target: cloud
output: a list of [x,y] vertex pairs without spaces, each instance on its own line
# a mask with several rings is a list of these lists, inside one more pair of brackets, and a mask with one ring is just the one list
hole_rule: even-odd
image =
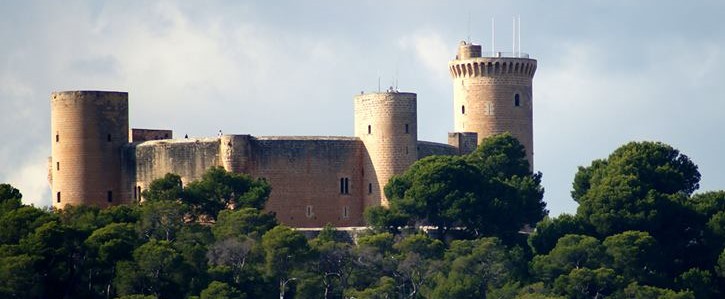
[[399,46],[403,49],[413,49],[416,56],[417,60],[421,62],[430,73],[430,75],[440,80],[448,80],[448,72],[446,72],[446,63],[452,56],[450,47],[444,40],[438,32],[430,31],[421,31],[402,37],[399,41]]

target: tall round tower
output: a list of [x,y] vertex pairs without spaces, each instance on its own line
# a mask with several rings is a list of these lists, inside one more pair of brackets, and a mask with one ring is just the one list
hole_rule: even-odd
[[54,208],[63,208],[66,204],[75,205],[93,205],[101,207],[118,204],[127,198],[127,190],[121,189],[121,147],[128,143],[129,128],[128,121],[128,94],[124,92],[83,91],[52,92],[51,99],[51,141],[52,145],[51,172],[52,201]]
[[454,114],[455,132],[474,132],[478,134],[478,141],[494,134],[509,132],[523,144],[526,150],[527,159],[533,167],[533,128],[532,81],[537,65],[537,60],[529,59],[527,54],[498,52],[485,55],[481,50],[481,46],[465,42],[461,42],[455,59],[449,63],[449,69],[453,80],[454,100]]
[[365,200],[363,205],[366,207],[382,205],[387,206],[388,202],[383,193],[383,188],[391,177],[402,173],[417,160],[417,97],[415,93],[408,93],[393,91],[357,95],[354,100],[355,136],[360,138],[366,149],[363,168],[363,187]]

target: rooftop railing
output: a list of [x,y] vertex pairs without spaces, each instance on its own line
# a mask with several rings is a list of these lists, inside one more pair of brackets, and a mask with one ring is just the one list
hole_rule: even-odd
[[491,58],[489,57],[498,58],[529,58],[529,54],[528,53],[518,52],[502,52],[499,51],[495,52],[482,52],[482,57],[484,57]]

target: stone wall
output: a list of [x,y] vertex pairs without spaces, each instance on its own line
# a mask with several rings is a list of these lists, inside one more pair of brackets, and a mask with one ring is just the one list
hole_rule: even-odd
[[133,128],[129,133],[129,142],[140,142],[154,140],[173,139],[173,134],[172,130],[148,129],[141,129]]
[[258,137],[251,140],[251,158],[248,171],[252,176],[265,179],[273,187],[266,209],[275,212],[279,221],[285,224],[296,227],[321,227],[328,223],[338,226],[357,226],[362,224],[362,193],[367,190],[362,183],[362,159],[363,149],[362,144],[357,138],[347,137]]
[[418,155],[418,160],[432,155],[457,155],[459,150],[456,147],[446,144],[424,141],[417,141]]
[[[135,165],[135,169],[126,172],[135,177],[136,199],[138,201],[138,187],[143,192],[154,179],[162,178],[167,173],[173,173],[180,176],[184,184],[200,178],[207,169],[213,166],[222,166],[220,155],[220,138],[184,139],[149,141],[133,145],[129,149],[132,153]],[[132,159],[129,156],[126,160]],[[135,171],[135,175],[130,174]]]

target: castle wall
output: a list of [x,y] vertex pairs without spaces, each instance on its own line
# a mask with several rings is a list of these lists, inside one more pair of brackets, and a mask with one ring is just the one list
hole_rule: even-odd
[[424,141],[417,141],[418,155],[418,159],[422,159],[428,156],[437,155],[458,155],[459,150],[456,147],[446,144]]
[[382,205],[387,206],[388,202],[384,195],[384,187],[392,176],[402,173],[417,160],[417,99],[415,93],[404,93],[392,91],[388,92],[363,94],[356,96],[354,100],[355,118],[355,134],[363,143],[365,148],[363,184],[369,186],[365,198],[365,207]]
[[129,142],[140,142],[154,140],[171,139],[173,138],[173,134],[172,130],[147,129],[141,129],[133,128],[129,133]]
[[128,142],[128,94],[124,92],[80,91],[52,92],[51,99],[51,134],[52,154],[50,163],[51,173],[52,204],[54,208],[63,208],[66,204],[75,205],[93,205],[101,207],[122,203],[127,196],[120,186],[121,179],[121,147]]
[[328,223],[338,226],[362,226],[362,193],[365,188],[362,185],[362,144],[357,138],[347,137],[257,137],[251,140],[251,152],[250,175],[267,180],[273,187],[265,209],[276,212],[278,221],[294,227],[321,227]]
[[125,172],[135,172],[136,181],[130,192],[130,198],[138,200],[138,188],[145,190],[154,179],[162,178],[166,173],[173,173],[180,176],[184,184],[200,178],[207,169],[213,166],[222,166],[220,155],[220,143],[219,138],[206,138],[202,139],[182,139],[149,141],[133,145],[129,149],[132,153],[136,168]]

